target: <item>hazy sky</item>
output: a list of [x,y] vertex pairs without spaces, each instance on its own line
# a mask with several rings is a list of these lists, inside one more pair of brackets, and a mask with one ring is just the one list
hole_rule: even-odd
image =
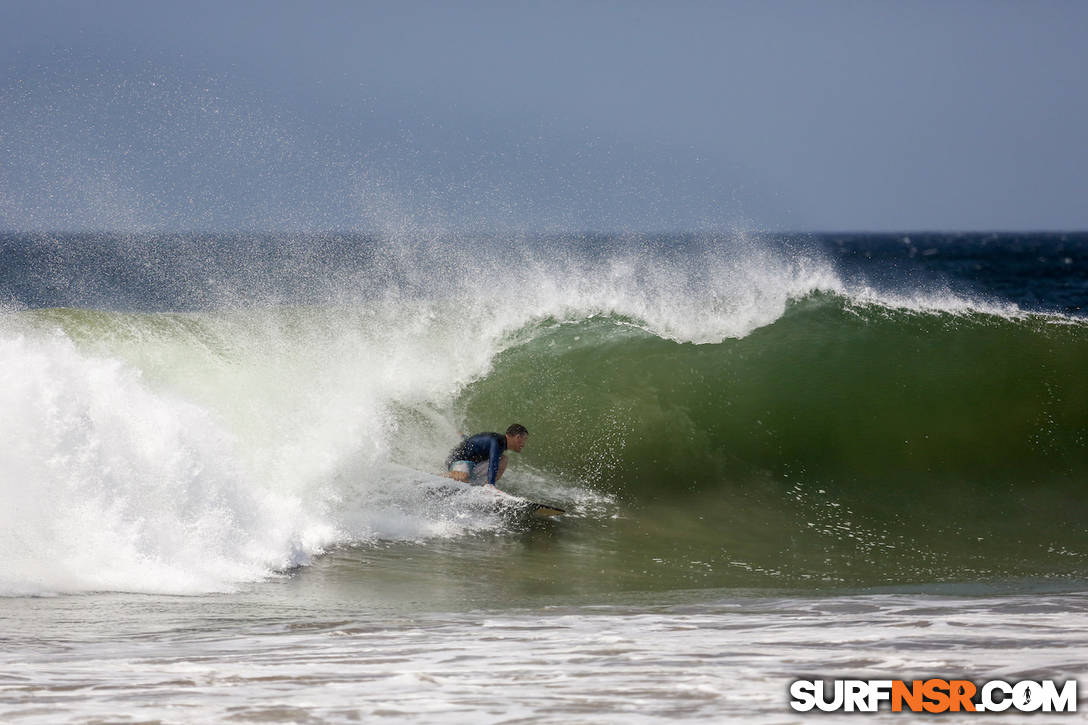
[[0,6],[0,227],[19,229],[312,229],[653,230],[728,227],[803,230],[1087,229],[1088,220],[1088,3],[1078,2],[333,2],[3,2]]

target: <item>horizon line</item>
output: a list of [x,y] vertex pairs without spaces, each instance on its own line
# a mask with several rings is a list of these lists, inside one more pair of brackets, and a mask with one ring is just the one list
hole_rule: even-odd
[[[1052,228],[995,228],[947,229],[918,227],[886,230],[858,229],[814,229],[810,230],[784,229],[734,228],[650,230],[602,230],[598,229],[534,231],[530,230],[505,230],[453,229],[431,234],[421,231],[420,236],[449,237],[470,234],[489,236],[669,236],[720,234],[757,234],[781,236],[864,236],[931,235],[1007,235],[1020,234],[1071,235],[1088,234],[1088,229]],[[88,229],[0,229],[0,235],[54,236],[81,235],[154,236],[173,235],[184,236],[251,235],[273,236],[300,235],[314,236],[343,235],[382,237],[394,236],[382,231],[348,228],[326,228],[278,230],[254,228],[220,229],[160,229],[120,230]]]

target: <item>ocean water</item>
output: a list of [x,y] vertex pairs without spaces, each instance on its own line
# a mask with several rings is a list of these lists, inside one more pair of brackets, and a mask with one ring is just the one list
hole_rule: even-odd
[[[1088,234],[730,235],[495,237],[312,235],[0,235],[0,669],[0,721],[540,722],[804,721],[788,704],[792,679],[875,678],[1076,679],[1088,663]],[[515,421],[532,431],[499,487],[569,510],[556,520],[527,520],[482,488],[446,498],[429,493],[459,432],[502,429]],[[911,715],[886,712],[871,720],[910,721]]]

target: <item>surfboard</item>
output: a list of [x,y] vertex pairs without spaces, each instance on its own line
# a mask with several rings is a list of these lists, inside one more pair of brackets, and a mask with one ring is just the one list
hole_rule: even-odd
[[530,510],[530,515],[536,518],[552,518],[566,514],[566,510],[550,505],[533,502],[523,499],[529,504]]
[[[494,488],[492,489],[503,508],[535,518],[540,519],[552,518],[566,514],[564,509],[548,504],[540,503]],[[467,486],[469,484],[459,484]]]
[[516,513],[537,519],[550,519],[566,514],[565,510],[549,504],[538,503],[522,497],[499,491],[504,501],[504,507]]
[[[490,488],[497,502],[504,509],[536,519],[546,519],[558,517],[567,514],[566,510],[554,505],[536,502],[514,494],[495,488]],[[460,482],[450,479],[442,479],[441,484],[429,486],[430,491],[435,495],[442,496],[450,496],[460,493],[464,493],[473,489],[487,490],[487,488]]]

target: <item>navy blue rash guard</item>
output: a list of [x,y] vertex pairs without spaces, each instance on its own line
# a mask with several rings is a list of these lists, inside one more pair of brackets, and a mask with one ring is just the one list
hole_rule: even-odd
[[488,476],[488,484],[494,487],[501,457],[507,449],[507,441],[505,435],[494,432],[486,432],[477,434],[465,439],[451,451],[446,461],[447,469],[454,461],[467,461],[477,464],[485,461],[489,461]]

